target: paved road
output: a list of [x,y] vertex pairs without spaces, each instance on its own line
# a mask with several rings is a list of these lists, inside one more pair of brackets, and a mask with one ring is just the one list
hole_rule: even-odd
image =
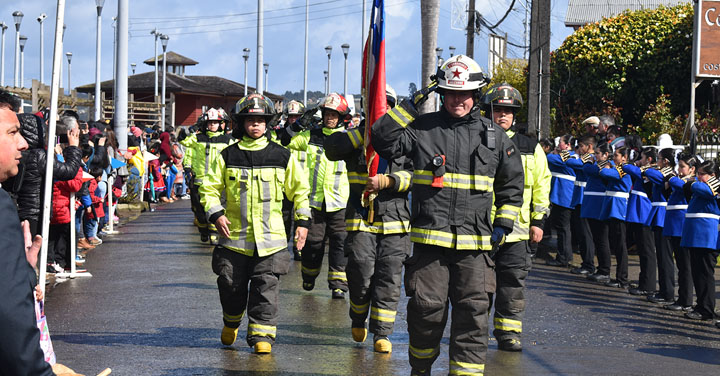
[[[394,335],[389,336],[395,346],[392,354],[374,354],[370,339],[363,345],[354,344],[350,336],[347,301],[331,300],[329,291],[318,287],[312,292],[302,291],[299,262],[281,282],[281,301],[278,340],[271,355],[255,356],[243,340],[246,321],[235,345],[226,349],[219,341],[222,317],[214,276],[210,269],[211,247],[201,244],[193,226],[188,200],[160,207],[121,227],[121,234],[110,239],[88,255],[87,266],[94,278],[70,280],[55,286],[47,296],[46,311],[58,360],[82,373],[93,375],[106,367],[112,368],[114,375],[409,375],[405,318],[406,299],[401,302]],[[720,370],[720,331],[708,322],[696,323],[616,289],[597,286],[564,270],[540,264],[536,264],[529,279],[529,296],[524,338],[525,350],[521,353],[500,352],[491,337],[486,373],[494,375],[639,375],[718,374]],[[448,374],[448,333],[446,329],[441,356],[435,363],[433,374]],[[637,258],[631,258],[631,276],[637,276]]]

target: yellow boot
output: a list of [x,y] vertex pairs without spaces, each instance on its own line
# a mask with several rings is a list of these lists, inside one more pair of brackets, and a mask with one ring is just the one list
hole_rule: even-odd
[[368,332],[366,328],[352,328],[352,337],[355,342],[364,342],[367,337]]
[[392,349],[392,345],[388,338],[383,336],[383,337],[378,338],[374,343],[374,351],[380,353],[391,353]]
[[222,344],[227,346],[231,345],[235,342],[239,328],[230,328],[226,326],[224,326],[222,330],[221,336],[221,340]]
[[254,352],[257,354],[269,354],[271,351],[272,345],[268,342],[264,342],[260,341],[262,342],[257,342],[254,346]]

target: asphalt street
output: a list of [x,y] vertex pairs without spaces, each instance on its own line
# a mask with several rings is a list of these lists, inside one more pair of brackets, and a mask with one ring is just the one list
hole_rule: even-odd
[[[288,275],[281,280],[280,314],[276,343],[271,355],[254,355],[244,340],[247,318],[243,323],[236,343],[229,348],[220,344],[222,314],[214,276],[210,267],[212,247],[201,243],[193,225],[189,201],[179,201],[158,208],[121,227],[121,234],[106,238],[104,243],[88,254],[86,266],[93,278],[67,280],[52,287],[46,301],[46,312],[57,360],[83,374],[94,375],[108,366],[119,375],[408,375],[408,336],[405,322],[407,298],[401,302],[394,332],[390,337],[394,346],[392,354],[375,354],[370,338],[363,344],[355,344],[351,338],[348,300],[332,300],[324,282],[320,278],[314,291],[302,291],[299,262],[294,262]],[[524,352],[518,353],[498,352],[496,343],[491,336],[486,369],[488,375],[707,375],[720,373],[720,331],[709,321],[693,322],[622,290],[596,285],[563,269],[550,267],[538,261],[528,279],[528,298],[523,338]],[[440,357],[433,366],[433,374],[448,374],[448,329],[446,329]],[[630,256],[630,276],[637,278],[638,259]],[[326,275],[326,264],[320,276]]]

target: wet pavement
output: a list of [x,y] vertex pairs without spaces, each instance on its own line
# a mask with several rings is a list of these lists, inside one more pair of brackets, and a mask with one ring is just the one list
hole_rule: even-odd
[[[395,333],[389,336],[394,345],[392,354],[373,353],[371,337],[363,344],[354,344],[350,335],[347,300],[333,300],[321,281],[312,292],[302,291],[299,261],[293,264],[288,275],[281,280],[280,313],[276,344],[271,355],[254,355],[244,340],[245,318],[236,343],[228,348],[219,342],[222,316],[214,275],[210,267],[212,247],[200,243],[187,200],[161,206],[120,228],[121,232],[88,254],[86,266],[94,278],[68,280],[53,287],[47,296],[46,308],[52,340],[58,360],[81,373],[93,375],[109,366],[118,375],[409,375],[405,318],[406,297],[401,302],[396,320]],[[594,284],[563,269],[546,266],[542,261],[536,263],[528,280],[528,298],[523,338],[524,350],[521,354],[497,351],[497,343],[491,337],[485,374],[495,375],[683,375],[720,374],[720,331],[708,321],[695,322],[620,290]],[[448,332],[446,328],[440,358],[434,363],[433,374],[448,374]],[[637,257],[631,256],[630,278],[638,274]]]

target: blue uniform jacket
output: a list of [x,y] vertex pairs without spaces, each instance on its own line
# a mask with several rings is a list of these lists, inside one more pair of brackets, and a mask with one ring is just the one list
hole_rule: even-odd
[[713,192],[707,184],[696,180],[691,187],[692,194],[685,219],[682,232],[681,247],[692,248],[697,248],[716,249],[718,241],[718,221],[720,214]]
[[663,236],[672,237],[681,237],[683,226],[688,205],[684,192],[685,181],[677,177],[671,177],[668,182],[672,191],[667,201],[666,213],[663,231]]
[[650,215],[646,224],[647,226],[658,227],[664,227],[665,222],[666,210],[668,203],[665,197],[665,179],[661,171],[655,168],[650,168],[645,171],[644,175],[652,184],[652,192],[651,201],[652,207]]
[[574,188],[571,202],[571,206],[574,208],[578,205],[582,204],[583,196],[584,191],[587,184],[587,177],[583,169],[583,163],[576,154],[576,157],[571,158],[565,162],[568,167],[572,168],[575,173],[576,177],[574,184]]
[[644,180],[640,168],[631,164],[626,164],[622,166],[623,171],[631,177],[632,183],[632,187],[628,201],[626,219],[627,223],[637,223],[646,225],[652,210],[651,202],[644,188]]
[[599,176],[607,181],[607,187],[606,194],[601,211],[600,218],[602,220],[613,219],[626,220],[629,194],[631,190],[632,182],[630,175],[625,174],[622,178],[616,168],[605,168],[599,171]]
[[552,176],[551,187],[550,200],[552,204],[568,208],[574,208],[571,204],[573,196],[574,184],[576,178],[574,170],[566,165],[566,163],[562,161],[561,156],[557,154],[547,154],[548,166]]
[[583,196],[580,214],[581,218],[586,218],[600,220],[600,214],[602,209],[605,196],[606,187],[606,183],[599,175],[599,168],[596,163],[587,163],[583,165],[583,171],[586,176],[587,184],[583,192]]

